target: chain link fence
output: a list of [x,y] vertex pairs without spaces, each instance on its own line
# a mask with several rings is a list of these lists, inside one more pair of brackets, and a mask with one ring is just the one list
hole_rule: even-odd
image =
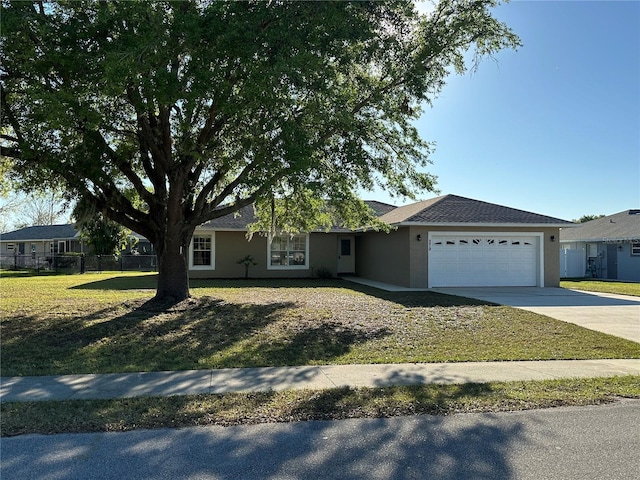
[[78,273],[108,271],[157,271],[157,257],[153,255],[125,255],[121,256],[107,255],[51,255],[19,254],[17,255],[0,255],[0,269],[13,270],[32,270],[37,272]]

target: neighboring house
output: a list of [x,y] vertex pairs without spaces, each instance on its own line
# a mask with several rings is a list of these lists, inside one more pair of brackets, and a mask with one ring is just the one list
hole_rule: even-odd
[[37,256],[57,254],[63,254],[73,252],[83,252],[84,246],[73,224],[66,224],[62,225],[33,226],[6,233],[0,235],[0,255],[22,255],[31,254]]
[[580,277],[584,276],[627,281],[640,281],[640,210],[628,210],[600,218],[581,224],[577,227],[560,231],[560,239],[562,251],[561,277]]
[[559,266],[559,228],[575,225],[568,221],[453,195],[446,195],[398,208],[381,202],[367,202],[383,221],[395,228],[390,233],[334,229],[327,232],[313,232],[296,235],[254,235],[250,241],[246,238],[247,227],[255,218],[251,207],[204,224],[196,230],[189,251],[190,277],[195,278],[235,278],[244,276],[244,267],[236,262],[250,254],[257,264],[250,267],[250,276],[259,278],[304,277],[314,276],[320,271],[330,271],[332,275],[350,274],[377,281],[413,288],[426,288],[450,286],[558,286],[560,277]]
[[[0,235],[0,255],[26,255],[30,254],[35,256],[58,255],[70,253],[91,253],[87,245],[80,237],[80,233],[73,224],[33,226],[6,233]],[[127,248],[126,253],[154,254],[153,248],[146,238],[134,233],[130,235],[138,241]]]

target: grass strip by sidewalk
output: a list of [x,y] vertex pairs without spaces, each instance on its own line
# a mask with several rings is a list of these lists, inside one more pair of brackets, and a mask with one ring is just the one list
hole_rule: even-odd
[[640,398],[640,376],[516,382],[500,382],[479,384],[405,386],[378,388],[341,388],[322,390],[295,390],[280,392],[216,395],[202,395],[104,400],[80,400],[0,404],[0,432],[3,437],[32,433],[47,434],[116,431],[170,427],[182,427],[212,425],[228,426],[265,423],[404,416],[422,414],[444,415],[461,412],[494,412],[609,403],[621,398]]

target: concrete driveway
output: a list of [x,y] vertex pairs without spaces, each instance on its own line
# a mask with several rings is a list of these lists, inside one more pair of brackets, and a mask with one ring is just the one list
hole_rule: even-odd
[[433,288],[436,292],[476,299],[503,305],[507,305],[527,310],[594,330],[631,340],[640,343],[640,297],[579,291],[560,288],[516,287],[457,287],[453,288]]

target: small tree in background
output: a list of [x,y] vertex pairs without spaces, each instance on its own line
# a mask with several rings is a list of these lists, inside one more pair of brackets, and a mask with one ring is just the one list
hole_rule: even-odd
[[571,220],[575,223],[584,223],[600,218],[604,217],[606,215],[584,215],[578,219]]
[[80,238],[92,247],[93,252],[97,255],[120,255],[127,247],[130,241],[131,235],[131,231],[119,224],[107,218],[102,214],[94,210],[91,205],[85,202],[79,202],[74,209],[73,213],[76,220],[76,224],[80,231]]
[[131,231],[125,228],[113,221],[106,219],[100,215],[95,218],[79,222],[80,226],[80,237],[90,246],[96,255],[120,255],[127,247],[131,240]]

